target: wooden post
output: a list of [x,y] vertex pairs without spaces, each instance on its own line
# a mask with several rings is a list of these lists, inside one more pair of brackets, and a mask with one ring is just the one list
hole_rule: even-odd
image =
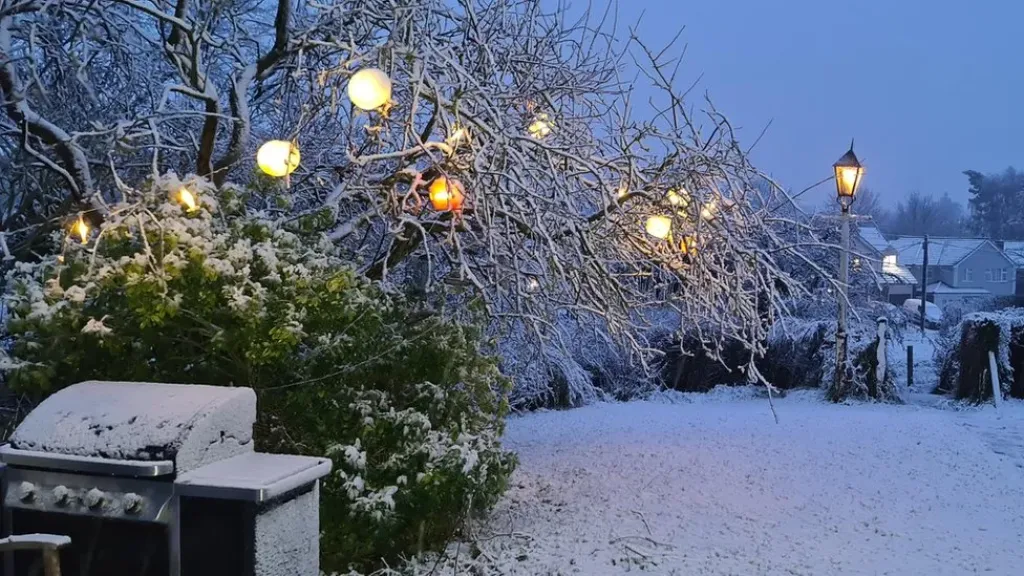
[[914,352],[912,345],[907,345],[907,384],[908,388],[913,387]]
[[1001,396],[1001,388],[999,380],[997,362],[993,351],[989,351],[989,362],[991,377],[991,382],[993,394],[994,404],[996,408],[1000,408],[1002,399]]

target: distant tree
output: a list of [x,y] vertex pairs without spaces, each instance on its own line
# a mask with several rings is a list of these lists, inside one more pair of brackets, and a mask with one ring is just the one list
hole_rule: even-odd
[[927,234],[938,236],[959,236],[965,231],[963,205],[955,201],[945,194],[939,200],[915,191],[904,200],[899,202],[889,218],[885,222],[885,231],[894,234],[918,236]]
[[[856,195],[856,199],[851,208],[852,213],[859,216],[868,216],[877,223],[887,222],[891,216],[891,212],[885,207],[881,198],[873,189],[865,187],[859,189]],[[840,207],[833,197],[830,197],[818,212],[831,213],[839,213]]]
[[1024,240],[1024,172],[1019,172],[1010,166],[1001,174],[990,174],[986,175],[970,170],[964,172],[969,181],[971,220],[972,228],[977,232],[991,238],[1006,240]]

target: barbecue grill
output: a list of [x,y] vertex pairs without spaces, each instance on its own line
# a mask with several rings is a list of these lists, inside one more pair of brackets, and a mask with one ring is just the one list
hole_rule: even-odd
[[[85,382],[57,392],[31,412],[0,451],[0,459],[6,466],[2,485],[3,535],[50,534],[70,537],[71,543],[59,551],[63,576],[319,576],[318,480],[330,471],[330,459],[255,453],[252,435],[257,400],[252,389],[191,385],[99,382]],[[21,551],[5,554],[4,575],[27,576],[38,569],[40,554]]]

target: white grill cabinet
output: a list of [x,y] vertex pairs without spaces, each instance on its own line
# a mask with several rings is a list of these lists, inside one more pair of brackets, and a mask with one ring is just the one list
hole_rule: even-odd
[[[319,479],[330,472],[330,459],[254,452],[252,433],[257,401],[252,389],[190,385],[100,382],[85,382],[57,392],[31,412],[0,451],[0,460],[5,466],[2,485],[2,536],[41,534],[69,537],[71,542],[59,550],[62,576],[319,576]],[[39,572],[40,552],[20,551],[4,553],[3,576],[24,576]]]

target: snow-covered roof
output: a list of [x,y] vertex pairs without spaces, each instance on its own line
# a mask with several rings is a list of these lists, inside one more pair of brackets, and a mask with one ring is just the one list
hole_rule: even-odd
[[1005,241],[1003,251],[1014,263],[1019,268],[1024,268],[1024,241]]
[[911,272],[902,266],[898,265],[894,266],[890,266],[883,263],[882,271],[879,275],[885,284],[917,284],[917,279]]
[[[953,266],[990,241],[983,239],[947,238],[929,238],[929,266]],[[901,265],[908,266],[921,266],[923,262],[923,238],[917,237],[906,237],[893,240],[890,244],[898,251],[898,260]]]
[[858,226],[858,233],[861,239],[870,246],[879,252],[883,252],[891,244],[878,229],[876,226]]
[[956,288],[942,282],[938,282],[927,285],[927,292],[939,294],[953,294],[978,295],[991,294],[988,290],[977,288]]

